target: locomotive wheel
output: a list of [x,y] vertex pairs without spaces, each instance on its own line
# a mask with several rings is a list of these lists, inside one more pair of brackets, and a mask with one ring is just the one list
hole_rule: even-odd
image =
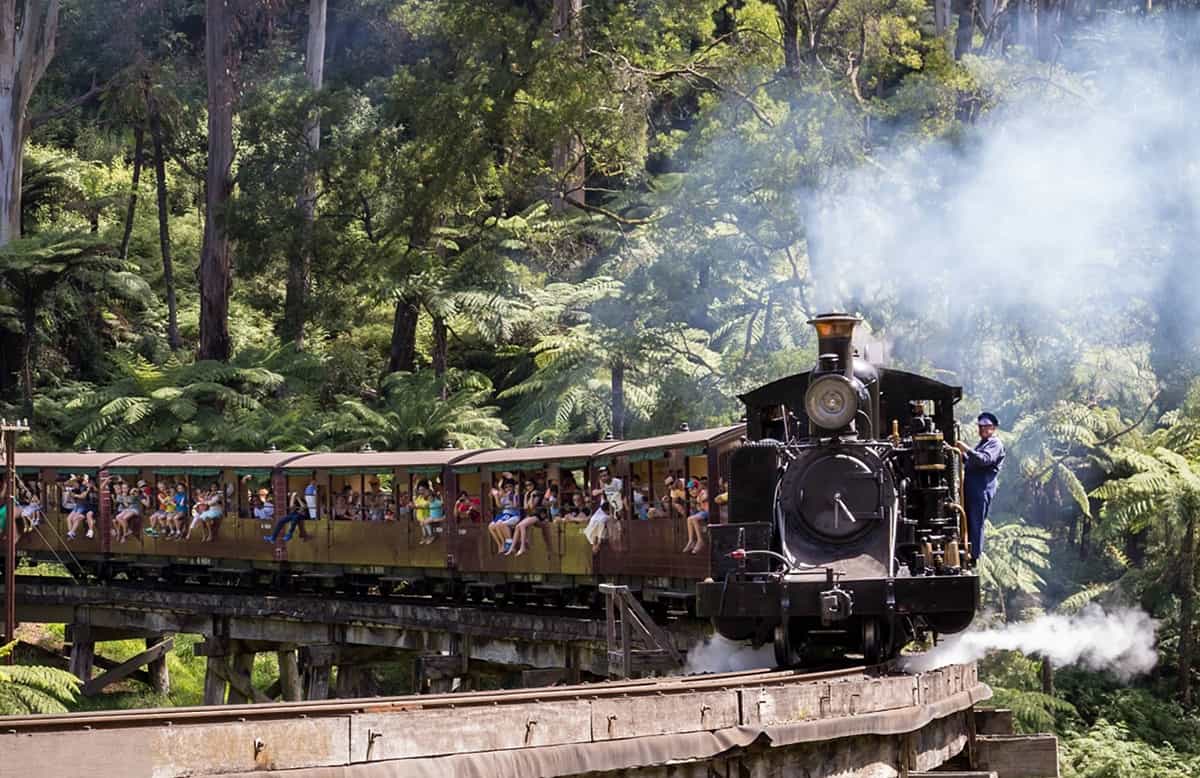
[[798,647],[794,644],[788,624],[785,622],[775,626],[773,644],[776,663],[779,668],[787,668],[800,664],[800,656]]
[[875,618],[865,618],[862,623],[862,636],[864,659],[866,664],[871,665],[879,664],[888,659],[890,654],[890,640],[882,620]]

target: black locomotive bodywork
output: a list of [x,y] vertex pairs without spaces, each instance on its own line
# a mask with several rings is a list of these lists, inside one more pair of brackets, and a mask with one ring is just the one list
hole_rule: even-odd
[[961,462],[953,411],[962,389],[923,376],[873,365],[855,355],[851,343],[857,317],[829,313],[813,320],[819,343],[818,363],[812,371],[784,378],[741,396],[747,410],[747,443],[735,452],[730,464],[729,523],[711,526],[712,579],[699,585],[697,608],[726,638],[774,644],[780,665],[797,664],[808,644],[827,642],[862,652],[870,663],[892,657],[910,639],[928,632],[951,633],[967,628],[978,606],[979,588],[969,547],[961,495]]

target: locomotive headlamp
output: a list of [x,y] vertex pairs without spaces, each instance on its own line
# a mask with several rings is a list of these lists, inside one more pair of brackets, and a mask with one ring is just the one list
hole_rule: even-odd
[[805,396],[805,406],[807,414],[814,424],[824,429],[835,430],[845,427],[853,420],[858,410],[858,390],[853,381],[840,374],[825,374],[815,378],[807,389]]

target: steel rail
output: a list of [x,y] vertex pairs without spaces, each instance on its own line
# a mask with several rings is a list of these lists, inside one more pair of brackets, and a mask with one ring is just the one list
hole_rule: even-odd
[[160,724],[167,726],[191,723],[320,716],[369,712],[378,713],[411,710],[448,709],[583,699],[683,694],[746,687],[776,686],[791,683],[813,683],[865,677],[874,674],[892,674],[889,664],[872,667],[861,666],[810,673],[785,670],[754,670],[695,676],[680,676],[532,689],[338,700],[131,710],[55,715],[0,717],[0,734],[55,730],[119,728]]

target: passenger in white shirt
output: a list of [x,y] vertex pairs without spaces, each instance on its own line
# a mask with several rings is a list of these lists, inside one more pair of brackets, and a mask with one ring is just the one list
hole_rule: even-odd
[[611,505],[606,501],[602,501],[598,509],[592,515],[584,530],[584,534],[592,546],[593,554],[598,551],[607,531],[607,525],[611,512]]

